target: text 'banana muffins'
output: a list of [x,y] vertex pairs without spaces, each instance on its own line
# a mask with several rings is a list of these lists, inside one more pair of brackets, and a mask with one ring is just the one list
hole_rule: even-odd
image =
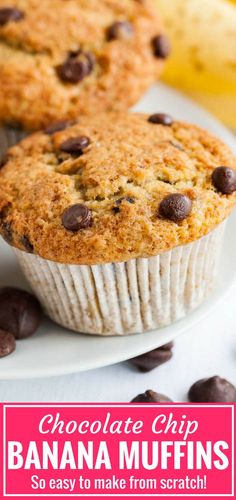
[[16,142],[21,137],[15,127],[31,130],[39,129],[60,118],[72,119],[79,115],[113,109],[117,110],[126,109],[140,98],[145,90],[158,78],[170,49],[157,13],[149,0],[43,0],[0,0],[0,123],[13,126],[9,128],[2,129],[0,138],[2,147]]
[[115,113],[81,118],[75,123],[61,122],[29,137],[10,150],[0,173],[0,231],[5,240],[14,247],[22,267],[32,286],[50,316],[57,322],[77,331],[107,335],[139,332],[161,327],[182,317],[202,302],[212,289],[216,272],[224,225],[236,201],[236,160],[228,147],[209,133],[196,126],[176,121],[168,115],[159,112],[150,116],[139,114]]

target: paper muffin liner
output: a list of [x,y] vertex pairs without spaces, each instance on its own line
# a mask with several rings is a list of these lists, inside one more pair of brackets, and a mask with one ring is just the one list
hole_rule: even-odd
[[5,155],[8,149],[16,144],[26,136],[27,134],[25,131],[8,126],[4,127],[0,127],[0,160]]
[[184,246],[180,246],[155,257],[134,259],[126,262],[100,265],[65,265],[45,260],[39,257],[19,250],[15,250],[23,271],[31,286],[44,308],[47,315],[56,322],[72,330],[89,334],[110,335],[121,335],[144,332],[168,325],[182,318],[202,303],[212,290],[217,272],[220,252],[224,229],[223,223],[218,228],[199,240]]

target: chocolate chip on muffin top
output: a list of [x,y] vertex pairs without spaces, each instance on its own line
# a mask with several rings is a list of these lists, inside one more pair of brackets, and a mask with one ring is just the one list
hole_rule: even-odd
[[220,192],[224,194],[231,194],[236,191],[236,171],[233,169],[228,167],[222,166],[220,166],[215,169],[212,174],[212,182],[216,189]]
[[170,54],[171,50],[170,43],[168,39],[165,35],[158,35],[153,38],[152,43],[155,56],[162,59],[166,59]]
[[118,21],[116,22],[115,22],[108,28],[107,33],[107,38],[109,41],[118,39],[127,38],[131,37],[134,33],[133,29],[132,24],[126,21]]
[[84,136],[78,136],[76,137],[70,138],[68,139],[60,145],[60,150],[67,153],[78,156],[79,155],[83,154],[84,149],[87,148],[90,143],[90,139],[88,137]]
[[25,15],[23,11],[13,7],[0,7],[0,26],[5,26],[7,23],[12,22],[17,22],[21,20],[25,17]]
[[81,229],[84,229],[88,227],[92,224],[92,211],[88,209],[85,205],[80,204],[76,204],[71,206],[65,210],[62,216],[62,223],[64,227],[70,231],[76,232],[77,231]]
[[59,78],[63,81],[71,83],[77,83],[81,81],[92,72],[95,64],[95,57],[90,53],[85,52],[81,50],[76,51],[78,52],[73,52],[69,54],[67,58],[63,64],[57,67],[57,71]]
[[234,180],[236,169],[235,157],[225,145],[205,130],[173,119],[171,124],[150,122],[148,115],[125,113],[79,117],[78,122],[61,126],[35,134],[10,150],[7,163],[0,169],[0,233],[12,245],[24,251],[37,254],[44,258],[58,262],[76,264],[94,264],[110,262],[123,262],[133,258],[153,256],[198,239],[211,231],[229,215],[236,201],[236,187]]

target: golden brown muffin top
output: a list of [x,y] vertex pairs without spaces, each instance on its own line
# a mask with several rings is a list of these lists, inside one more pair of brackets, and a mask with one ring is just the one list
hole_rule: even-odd
[[148,0],[0,0],[0,122],[20,125],[29,129],[36,129],[45,126],[59,117],[70,119],[84,114],[113,109],[119,110],[124,109],[138,100],[143,93],[158,77],[169,51],[168,43],[162,34],[162,26],[154,8]]
[[152,256],[198,239],[208,233],[229,215],[236,201],[236,160],[228,147],[208,132],[196,126],[172,120],[169,115],[148,115],[123,113],[80,118],[76,124],[59,123],[43,132],[36,133],[11,149],[0,171],[0,233],[10,244],[22,250],[33,252],[46,259],[58,262],[76,264],[94,264],[128,260],[132,258]]

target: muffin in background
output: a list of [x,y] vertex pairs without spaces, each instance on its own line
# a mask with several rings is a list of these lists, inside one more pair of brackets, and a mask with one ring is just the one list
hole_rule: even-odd
[[11,149],[0,172],[0,232],[6,241],[13,247],[25,274],[48,315],[58,323],[78,332],[106,335],[121,335],[147,331],[167,325],[183,317],[203,302],[214,286],[225,223],[236,202],[236,160],[228,147],[208,132],[196,126],[177,121],[168,115],[159,112],[150,116],[139,114],[113,113],[80,118],[78,123],[72,125],[64,123],[64,129],[53,133],[52,130],[36,133]]
[[121,110],[133,105],[159,76],[169,51],[168,43],[163,34],[163,29],[157,13],[150,0],[85,0],[39,0],[9,0],[0,0],[0,123],[4,126],[0,131],[0,149],[3,153],[6,148],[19,140],[22,134],[21,130],[35,130],[47,126],[56,120],[75,119],[80,115],[107,110]]

